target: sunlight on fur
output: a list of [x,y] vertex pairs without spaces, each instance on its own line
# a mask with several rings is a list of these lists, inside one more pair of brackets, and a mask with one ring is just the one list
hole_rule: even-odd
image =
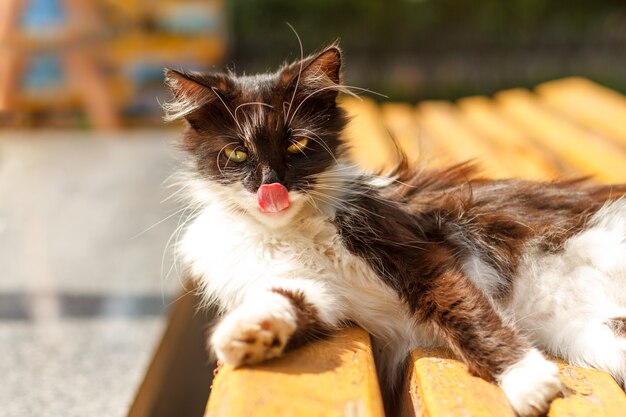
[[[209,341],[219,360],[237,366],[266,360],[329,333],[347,323],[357,323],[372,335],[378,370],[388,413],[393,413],[402,387],[402,365],[410,351],[419,346],[448,345],[474,374],[499,384],[520,416],[542,415],[562,389],[556,366],[544,358],[540,350],[577,364],[607,371],[622,385],[626,377],[626,342],[615,323],[626,316],[626,210],[625,185],[603,186],[582,179],[541,183],[518,180],[483,180],[470,163],[437,170],[410,167],[405,161],[388,175],[360,172],[348,159],[342,135],[348,119],[336,101],[338,92],[360,91],[341,83],[341,51],[335,43],[317,53],[281,67],[277,72],[248,76],[225,73],[204,74],[167,70],[166,77],[175,99],[164,105],[167,120],[185,119],[186,128],[180,145],[189,156],[181,178],[191,214],[186,218],[177,251],[189,274],[197,279],[206,303],[219,306],[223,315]],[[289,194],[269,192],[257,199],[260,186],[273,185]],[[247,158],[229,158],[223,151],[237,146]],[[259,206],[265,199],[276,208],[268,213]],[[290,153],[290,145],[305,138],[305,145]],[[279,205],[272,198],[289,198]]]

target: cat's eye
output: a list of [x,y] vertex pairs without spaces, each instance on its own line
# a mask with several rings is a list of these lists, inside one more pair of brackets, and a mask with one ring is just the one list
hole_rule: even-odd
[[297,140],[293,141],[291,145],[287,147],[287,151],[291,154],[295,154],[301,152],[307,147],[309,140],[308,138],[304,137],[302,137]]
[[241,148],[237,147],[237,148],[228,147],[224,149],[224,153],[228,158],[230,160],[234,162],[240,163],[245,161],[248,157],[248,153],[244,150]]

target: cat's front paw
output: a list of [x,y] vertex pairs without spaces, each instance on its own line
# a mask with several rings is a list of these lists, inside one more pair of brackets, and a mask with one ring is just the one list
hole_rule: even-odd
[[535,417],[547,412],[552,400],[564,390],[558,375],[558,367],[553,363],[545,359],[537,349],[531,349],[522,360],[512,366],[500,376],[499,381],[501,386],[517,414],[521,417]]
[[257,363],[261,361],[279,356],[283,352],[286,345],[296,328],[296,314],[290,301],[278,294],[268,294],[263,299],[253,303],[246,303],[228,314],[216,328],[211,338],[211,344],[219,360],[235,366]]

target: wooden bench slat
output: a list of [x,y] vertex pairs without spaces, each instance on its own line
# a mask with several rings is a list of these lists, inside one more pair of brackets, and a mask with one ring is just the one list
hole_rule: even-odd
[[417,349],[412,352],[410,362],[406,387],[404,394],[402,408],[402,417],[417,417],[421,416],[438,417],[511,417],[516,416],[505,395],[500,388],[480,378],[470,375],[465,365],[451,357],[449,351],[441,349]]
[[450,165],[450,164],[460,162],[448,152],[448,145],[443,143],[437,139],[437,136],[432,134],[431,132],[424,128],[424,124],[423,117],[417,105],[414,109],[413,116],[415,123],[420,128],[420,141],[422,148],[422,157],[419,162],[421,166],[427,169],[438,168],[444,168]]
[[574,77],[549,82],[539,85],[535,90],[543,101],[551,108],[566,115],[583,126],[599,133],[626,147],[626,97],[618,93],[585,79]]
[[626,414],[626,395],[610,375],[600,371],[576,367],[557,360],[560,370],[560,378],[567,390],[565,397],[556,399],[552,402],[548,417],[613,417]]
[[574,124],[550,112],[541,105],[536,96],[526,90],[520,89],[515,89],[502,92],[496,95],[499,106],[508,117],[529,135],[541,142],[584,175],[593,175],[599,180],[613,183],[626,181],[626,156],[620,149],[611,146]]
[[438,167],[444,167],[456,161],[448,155],[447,148],[437,141],[435,137],[426,130],[423,127],[419,112],[415,107],[405,103],[382,103],[381,108],[383,119],[387,127],[409,159],[409,163],[414,163],[431,168]]
[[382,103],[381,108],[384,123],[395,138],[403,152],[407,155],[409,161],[416,161],[424,157],[425,146],[423,138],[420,134],[421,129],[413,116],[414,110],[412,106],[406,103]]
[[424,129],[439,143],[445,148],[445,152],[456,162],[460,162],[475,158],[485,170],[487,175],[496,178],[508,178],[516,175],[509,165],[503,163],[496,150],[470,130],[458,119],[458,114],[451,103],[442,101],[424,101],[417,106],[419,120]]
[[282,357],[259,365],[235,369],[225,365],[216,377],[206,412],[206,417],[266,417],[270,416],[329,417],[384,417],[382,401],[377,379],[369,335],[359,328],[350,328],[338,332],[330,338],[307,345]]
[[492,143],[502,149],[505,157],[515,168],[516,174],[523,178],[539,180],[553,178],[559,175],[558,164],[542,149],[531,141],[529,137],[520,131],[499,113],[494,102],[486,97],[477,96],[460,99],[457,104],[466,123],[481,136],[486,138]]
[[346,129],[345,138],[351,147],[350,151],[353,159],[367,169],[375,171],[392,169],[398,162],[398,153],[384,125],[379,107],[373,100],[365,98],[361,100],[351,98],[343,100],[341,104],[351,117],[351,121]]
[[[515,417],[514,413],[501,389],[495,385],[469,374],[465,365],[458,361],[448,349],[417,349],[411,353],[411,367],[408,372],[408,383],[405,389],[402,406],[403,412],[402,417],[426,416],[433,417],[454,417],[458,416],[487,417]],[[548,414],[549,417],[612,417],[622,415],[626,407],[626,395],[612,378],[604,372],[576,367],[557,360],[561,379],[567,390],[564,396],[553,401]]]
[[409,103],[383,103],[380,107],[385,125],[394,136],[401,148],[410,160],[417,160],[423,153],[423,142],[420,136],[420,129],[413,116],[414,109]]

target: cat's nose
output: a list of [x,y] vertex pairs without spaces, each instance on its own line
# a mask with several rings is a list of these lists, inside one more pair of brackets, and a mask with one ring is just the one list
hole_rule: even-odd
[[262,180],[261,184],[265,184],[282,183],[282,182],[277,173],[274,169],[268,168],[267,168],[263,170],[262,176]]

